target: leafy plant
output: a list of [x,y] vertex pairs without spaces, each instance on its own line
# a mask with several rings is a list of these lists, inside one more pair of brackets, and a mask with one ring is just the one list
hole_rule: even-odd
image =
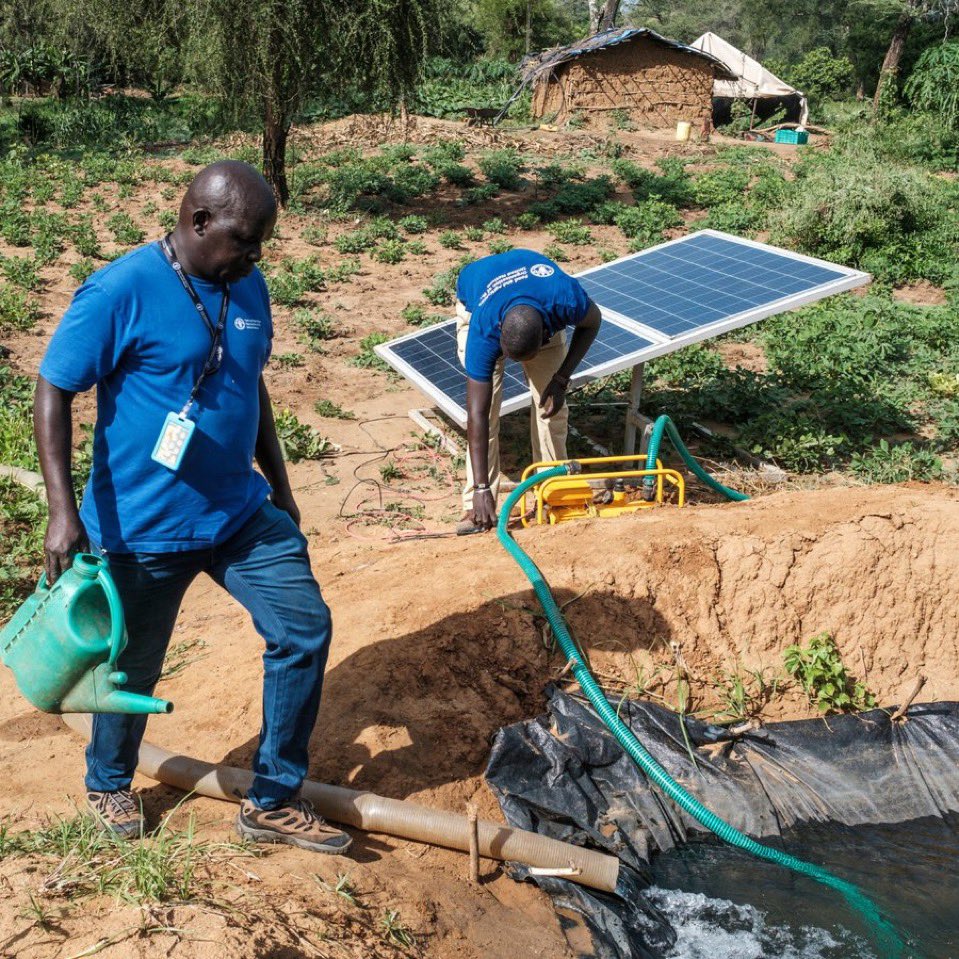
[[301,354],[294,352],[287,352],[289,353],[273,354],[272,361],[279,369],[292,369],[299,368],[304,366],[304,360]]
[[447,249],[458,250],[463,248],[463,243],[461,234],[456,230],[446,230],[441,232],[437,238],[438,243],[443,247]]
[[400,219],[399,225],[407,234],[420,234],[426,232],[429,227],[429,222],[425,217],[417,215],[409,215]]
[[953,40],[928,46],[921,54],[903,88],[903,92],[914,108],[939,117],[951,128],[959,127],[959,42]]
[[76,282],[78,286],[83,284],[90,275],[96,270],[96,266],[91,259],[85,257],[70,266],[68,272],[69,276]]
[[31,329],[35,324],[40,315],[39,304],[26,293],[11,286],[0,286],[0,333],[22,332]]
[[478,161],[478,166],[488,181],[503,189],[512,190],[518,190],[523,184],[521,175],[526,168],[521,157],[514,148],[504,148],[483,154]]
[[336,337],[336,331],[332,317],[324,311],[305,307],[296,310],[293,315],[293,323],[298,333],[300,341],[312,351],[319,353],[322,349],[321,342]]
[[390,372],[390,367],[374,351],[375,346],[387,342],[390,338],[388,334],[378,332],[374,332],[361,339],[359,353],[349,361],[351,365],[362,368],[373,369],[384,372]]
[[128,213],[120,211],[108,218],[106,224],[118,244],[125,246],[134,246],[143,242],[145,235],[144,231],[137,226]]
[[388,264],[396,264],[405,260],[406,250],[406,245],[403,240],[397,238],[395,239],[387,239],[375,249],[372,255],[374,259],[380,262]]
[[301,422],[292,410],[282,409],[274,412],[277,433],[284,459],[294,463],[304,460],[317,460],[334,448],[330,441],[309,425]]
[[842,661],[841,654],[833,638],[826,632],[811,638],[806,646],[790,645],[784,652],[784,663],[787,673],[797,679],[811,702],[824,713],[874,708],[876,704],[874,696],[868,691],[863,683],[851,677]]
[[909,442],[892,444],[883,438],[877,445],[862,452],[854,453],[850,461],[850,471],[868,483],[898,483],[912,480],[929,481],[943,478],[943,465],[941,459],[930,450]]
[[325,399],[320,399],[315,402],[314,407],[315,412],[322,417],[346,420],[355,420],[356,416],[352,411],[346,410],[331,400]]
[[590,229],[579,220],[571,219],[550,224],[547,229],[557,242],[573,245],[592,245],[593,239]]

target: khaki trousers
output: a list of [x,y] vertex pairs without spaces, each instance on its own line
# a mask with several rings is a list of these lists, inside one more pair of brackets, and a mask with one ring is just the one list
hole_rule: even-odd
[[[566,355],[565,335],[562,329],[547,342],[533,359],[522,364],[532,395],[531,420],[530,427],[532,462],[567,459],[566,445],[569,411],[566,405],[550,419],[543,417],[539,405],[542,393],[560,367]],[[503,372],[505,360],[501,357],[495,367],[492,380],[492,395],[489,422],[488,472],[494,499],[498,496],[500,481],[500,456],[499,435],[500,413],[503,395]],[[460,363],[464,363],[470,316],[461,302],[456,303],[457,328],[457,350]],[[467,449],[466,462],[466,483],[462,498],[464,511],[471,510],[475,483],[470,457]]]

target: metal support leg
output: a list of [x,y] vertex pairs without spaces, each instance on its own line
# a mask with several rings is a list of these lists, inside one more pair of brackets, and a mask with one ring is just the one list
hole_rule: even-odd
[[647,421],[638,414],[642,395],[644,378],[644,364],[637,364],[632,370],[629,403],[627,410],[624,443],[624,454],[629,455],[636,452],[636,438],[637,426],[643,427]]

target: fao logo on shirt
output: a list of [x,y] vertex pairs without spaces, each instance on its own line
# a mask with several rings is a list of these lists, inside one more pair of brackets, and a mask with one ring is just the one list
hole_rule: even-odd
[[236,317],[234,321],[234,326],[238,331],[249,330],[259,330],[262,324],[261,319],[253,317]]
[[530,273],[534,276],[541,278],[546,278],[552,275],[555,271],[553,267],[547,264],[535,264],[530,269]]

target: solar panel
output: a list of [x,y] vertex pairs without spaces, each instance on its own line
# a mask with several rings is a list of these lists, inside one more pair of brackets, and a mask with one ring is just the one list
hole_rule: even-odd
[[869,274],[708,229],[577,274],[590,297],[602,307],[603,313],[639,325],[656,341],[671,341],[674,348],[732,329],[867,282]]
[[[396,369],[426,392],[436,404],[462,427],[466,427],[466,376],[457,356],[456,339],[456,319],[452,319],[376,347],[376,352]],[[602,324],[600,332],[573,378],[573,383],[577,384],[618,371],[632,365],[631,357],[652,345],[651,341],[614,319],[608,319]],[[529,405],[530,395],[521,364],[508,360],[504,367],[504,396],[501,410],[503,414]]]
[[[706,229],[577,274],[591,299],[598,304],[604,317],[601,331],[573,379],[574,385],[633,366],[688,345],[868,282],[869,274],[753,241]],[[456,354],[455,319],[377,346],[376,352],[423,391],[460,426],[466,426],[465,398],[466,378]],[[503,414],[529,405],[530,396],[520,364],[507,362],[504,375]]]

